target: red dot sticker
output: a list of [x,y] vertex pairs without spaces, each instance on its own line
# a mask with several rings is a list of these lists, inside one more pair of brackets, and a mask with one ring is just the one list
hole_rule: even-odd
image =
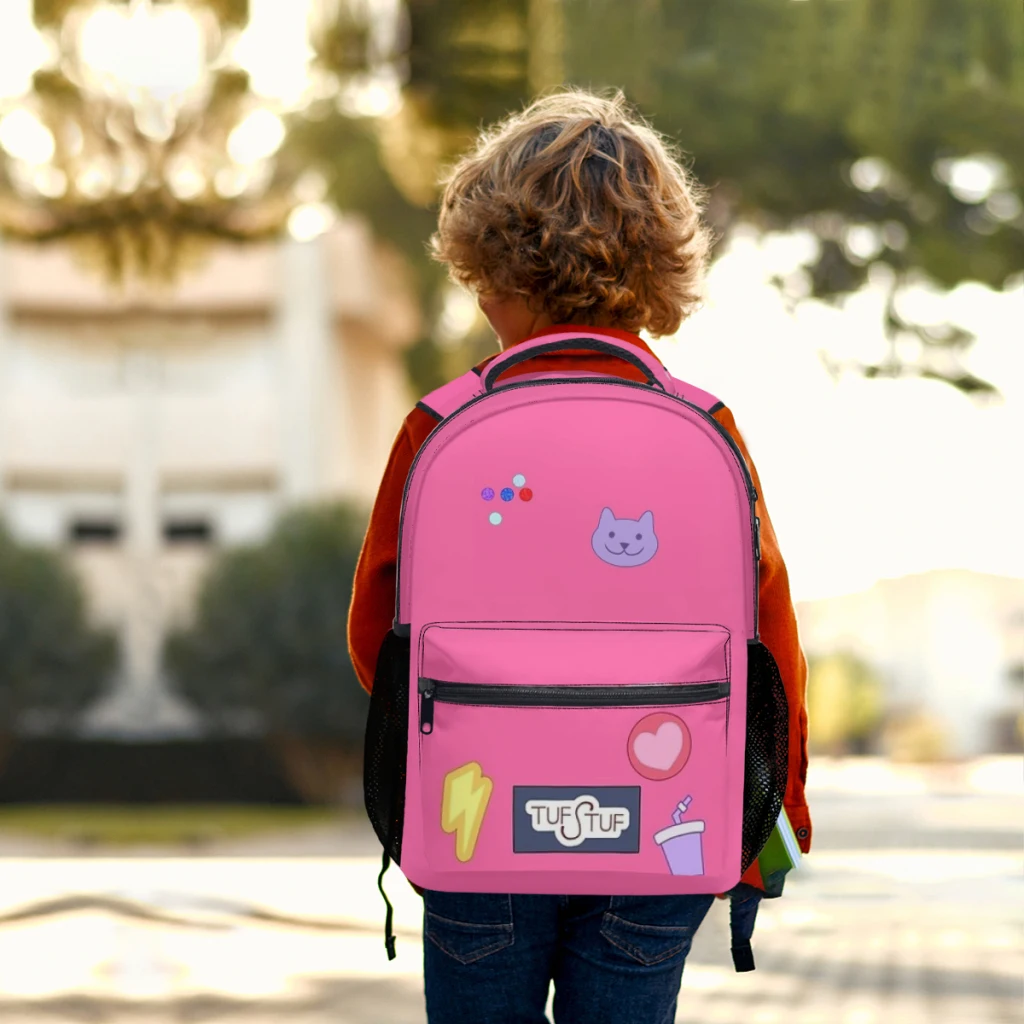
[[524,501],[529,501],[533,498],[533,493],[531,489],[526,487],[522,487],[519,492],[519,497]]

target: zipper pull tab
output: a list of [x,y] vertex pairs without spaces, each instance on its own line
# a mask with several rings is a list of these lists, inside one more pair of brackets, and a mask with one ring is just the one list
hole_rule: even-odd
[[761,558],[761,538],[760,521],[759,517],[755,517],[755,531],[756,553],[757,562],[760,562]]
[[426,678],[419,678],[419,692],[421,697],[420,710],[420,731],[424,734],[430,734],[433,730],[434,708],[434,691],[433,680]]

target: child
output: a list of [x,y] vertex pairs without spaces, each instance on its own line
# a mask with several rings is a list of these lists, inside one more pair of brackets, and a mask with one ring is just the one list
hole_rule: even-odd
[[[473,290],[503,349],[574,325],[651,353],[636,332],[643,328],[655,336],[671,335],[697,306],[710,236],[700,219],[702,194],[659,135],[628,109],[620,92],[607,99],[573,89],[542,98],[483,135],[475,149],[458,163],[447,182],[432,251],[458,281]],[[673,1021],[684,962],[693,935],[714,901],[711,895],[600,897],[425,892],[425,990],[431,1024],[540,1024],[551,981],[555,983],[554,1012],[558,1024],[669,1024]],[[377,653],[394,615],[398,530],[404,484],[415,453],[438,421],[418,407],[408,415],[393,445],[357,566],[348,629],[350,655],[363,686],[371,689]],[[790,706],[790,765],[785,807],[803,851],[810,849],[810,823],[804,796],[806,765],[805,661],[799,643],[787,576],[762,495],[763,489],[729,410],[721,405],[713,414],[736,441],[748,463],[758,496],[756,511],[761,521],[760,632],[780,668]],[[535,357],[510,369],[505,376],[549,370],[581,369],[643,380],[630,363],[582,349]],[[759,886],[756,864],[743,880]]]

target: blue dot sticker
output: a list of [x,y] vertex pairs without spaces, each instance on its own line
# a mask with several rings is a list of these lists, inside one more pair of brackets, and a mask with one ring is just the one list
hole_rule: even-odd
[[499,525],[502,521],[502,515],[498,512],[492,512],[489,516],[489,522],[493,525]]
[[501,490],[500,494],[502,501],[511,501],[514,497],[515,492],[510,488],[505,487]]
[[522,474],[516,474],[512,481],[515,487],[520,487],[524,486],[526,482],[526,477]]
[[489,487],[484,487],[481,492],[481,496],[485,501],[489,501],[493,499],[495,494],[493,488]]

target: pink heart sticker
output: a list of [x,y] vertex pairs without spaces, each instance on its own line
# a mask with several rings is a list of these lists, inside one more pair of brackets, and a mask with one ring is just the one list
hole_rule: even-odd
[[646,716],[635,724],[630,733],[627,745],[627,756],[634,770],[643,777],[652,780],[668,779],[679,773],[690,758],[692,742],[689,730],[684,722],[677,716],[666,712],[656,712]]
[[674,763],[683,746],[683,736],[681,728],[673,722],[663,722],[655,732],[640,732],[634,740],[633,747],[637,759],[646,766],[661,771],[668,770]]

